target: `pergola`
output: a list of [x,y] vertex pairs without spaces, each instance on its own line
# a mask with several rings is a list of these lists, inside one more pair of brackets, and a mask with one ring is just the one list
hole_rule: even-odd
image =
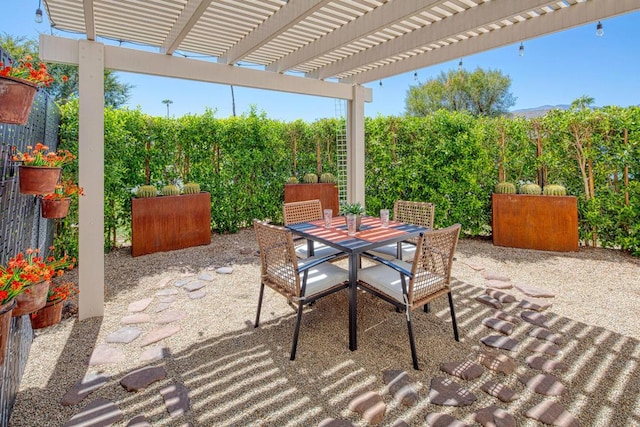
[[[589,23],[640,9],[640,0],[281,0],[44,0],[53,28],[87,35],[85,40],[40,35],[40,58],[45,61],[79,65],[80,110],[79,117],[79,179],[86,192],[79,205],[80,265],[79,319],[103,315],[104,281],[103,227],[104,223],[104,124],[103,120],[104,98],[103,73],[106,69],[327,97],[347,100],[347,199],[364,202],[364,103],[372,101],[372,93],[363,84],[487,50]],[[98,38],[140,45],[141,49],[121,47],[100,42]],[[186,54],[206,56],[217,61],[184,58]]]

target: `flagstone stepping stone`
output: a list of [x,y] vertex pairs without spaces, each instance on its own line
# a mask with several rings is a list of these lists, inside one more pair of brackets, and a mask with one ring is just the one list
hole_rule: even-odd
[[146,419],[144,415],[138,415],[129,421],[129,423],[125,426],[128,427],[152,427],[152,423],[151,425]]
[[450,415],[443,413],[427,413],[426,420],[427,424],[431,427],[469,427],[468,425],[456,419]]
[[206,291],[202,289],[191,292],[189,292],[188,295],[190,299],[200,299],[205,297],[206,295]]
[[327,418],[323,420],[318,424],[318,427],[357,427],[357,425],[348,420],[329,418]]
[[393,427],[410,427],[410,426],[406,421],[402,419],[398,419],[390,426]]
[[499,319],[507,321],[511,323],[518,324],[520,323],[520,318],[518,318],[507,313],[503,311],[498,310],[494,312],[494,317],[498,318]]
[[166,296],[175,295],[179,292],[177,290],[172,288],[167,288],[169,289],[163,289],[155,293],[157,294],[154,295],[159,296]]
[[493,352],[483,351],[479,353],[477,359],[479,363],[488,369],[497,372],[509,375],[515,371],[517,367],[516,361],[512,358],[507,355],[497,352]]
[[125,344],[129,343],[133,341],[141,335],[143,331],[139,327],[127,326],[129,327],[124,327],[106,336],[106,343],[120,343]]
[[550,372],[557,371],[562,372],[567,370],[566,366],[562,362],[558,361],[550,360],[540,356],[528,356],[525,360],[530,368],[543,371],[548,373]]
[[474,413],[474,420],[484,427],[516,427],[517,423],[515,417],[503,409],[492,405],[493,406],[486,407],[479,410]]
[[216,273],[221,274],[232,274],[233,272],[233,268],[231,267],[225,266],[227,267],[222,267],[215,269]]
[[532,324],[536,326],[545,327],[548,319],[543,315],[539,313],[532,311],[523,311],[521,314],[521,318],[527,322]]
[[538,312],[543,311],[551,307],[552,305],[551,303],[547,302],[536,302],[529,300],[525,299],[520,302],[517,307],[519,308],[538,311]]
[[157,313],[162,312],[166,310],[171,307],[172,307],[173,303],[174,302],[163,302],[161,301],[156,308],[155,312]]
[[177,300],[176,296],[171,295],[171,296],[164,297],[159,300],[159,303],[169,304],[174,302]]
[[477,400],[477,397],[470,391],[462,387],[455,382],[445,377],[433,377],[430,382],[429,399],[431,403],[439,405],[450,406],[466,406],[470,405]]
[[484,370],[482,366],[472,361],[467,360],[460,362],[452,362],[442,363],[440,367],[441,370],[451,375],[455,376],[464,380],[471,380],[475,379],[479,377],[483,374]]
[[144,350],[140,357],[140,361],[144,362],[148,362],[160,360],[165,357],[169,356],[169,350],[167,347],[159,346],[152,346],[154,347],[149,347]]
[[204,271],[206,272],[201,272],[197,277],[198,280],[207,281],[213,281],[215,280],[215,276],[210,272],[208,272]]
[[502,303],[511,303],[516,301],[516,298],[512,295],[493,288],[487,288],[485,291],[486,294]]
[[563,337],[557,334],[555,334],[549,330],[544,328],[537,328],[529,332],[529,336],[535,337],[541,339],[560,345],[562,345],[564,341]]
[[178,383],[174,384],[171,384],[161,389],[160,392],[164,400],[165,406],[171,417],[179,416],[187,412],[190,408],[189,390],[182,384]]
[[187,313],[182,311],[174,310],[169,311],[165,311],[156,318],[156,323],[161,324],[171,323],[182,320],[188,317]]
[[122,350],[110,347],[105,344],[98,344],[94,349],[90,357],[89,361],[89,365],[92,366],[106,364],[112,364],[119,363],[125,361],[125,356]]
[[483,277],[487,280],[494,281],[498,281],[509,282],[511,279],[507,276],[497,273],[488,271],[488,272],[483,273]]
[[484,285],[488,288],[498,289],[507,290],[505,289],[510,289],[513,287],[511,283],[507,281],[495,280],[486,280]]
[[193,280],[193,276],[189,276],[182,278],[175,281],[174,284],[175,287],[182,287]]
[[100,372],[89,372],[69,390],[64,395],[61,400],[61,404],[65,406],[71,406],[79,403],[92,392],[98,389],[107,383],[112,378],[108,374]]
[[157,288],[164,288],[167,284],[173,280],[173,278],[169,276],[167,277],[165,277],[158,281],[158,282],[156,285]]
[[554,298],[555,294],[547,290],[533,286],[524,284],[517,283],[519,284],[515,284],[515,287],[525,294],[532,297],[539,298]]
[[151,331],[145,335],[140,343],[140,347],[143,347],[169,337],[180,331],[181,327],[178,325],[169,325],[164,327],[156,329]]
[[491,335],[483,337],[479,340],[486,345],[491,347],[498,348],[510,351],[516,351],[519,343],[517,340],[509,338],[499,335]]
[[417,383],[407,372],[399,370],[385,370],[383,373],[383,382],[388,385],[389,391],[394,397],[396,401],[400,402],[404,405],[410,407],[415,405],[418,401]]
[[137,313],[129,315],[128,315],[121,318],[121,323],[124,324],[133,324],[146,323],[151,322],[151,316],[147,313]]
[[118,422],[123,419],[124,415],[120,409],[111,401],[103,398],[99,398],[90,403],[86,406],[78,413],[73,416],[68,422],[63,425],[66,427],[85,427],[89,426],[94,427],[106,427]]
[[198,281],[193,281],[185,285],[183,288],[184,289],[189,292],[195,291],[202,288],[206,285],[203,281],[197,280]]
[[145,367],[133,371],[122,378],[120,381],[121,386],[130,392],[136,392],[146,388],[150,385],[165,378],[167,374],[163,367]]
[[358,396],[349,402],[348,406],[349,410],[358,413],[370,424],[377,424],[381,423],[384,417],[386,406],[381,395],[373,391],[369,391]]
[[482,324],[490,328],[502,333],[506,335],[510,335],[513,331],[514,325],[511,323],[500,319],[494,318],[486,318],[482,320]]
[[473,264],[466,264],[475,271],[481,271],[485,270],[485,267],[479,265]]
[[554,356],[560,354],[560,350],[558,346],[552,343],[546,342],[533,342],[527,345],[526,350],[532,352],[536,352],[548,354]]
[[481,390],[492,396],[497,398],[503,402],[508,403],[518,399],[520,395],[506,385],[491,381],[488,381],[481,386]]
[[562,427],[579,427],[580,425],[573,415],[570,413],[560,404],[550,400],[546,400],[528,410],[524,415],[528,417],[546,424]]
[[526,376],[519,377],[520,382],[524,384],[528,388],[533,391],[540,394],[550,396],[559,396],[564,392],[565,386],[555,376],[548,374],[538,374],[532,377]]
[[482,294],[484,295],[476,296],[475,300],[481,303],[497,309],[499,309],[503,307],[502,303],[496,299],[489,296],[490,295]]
[[128,305],[128,311],[134,313],[143,311],[150,305],[153,300],[152,296],[151,298],[147,298],[133,302]]

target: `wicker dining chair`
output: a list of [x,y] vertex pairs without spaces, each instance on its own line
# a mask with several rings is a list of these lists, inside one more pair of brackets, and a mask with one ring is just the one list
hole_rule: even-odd
[[254,220],[254,227],[261,258],[261,283],[256,317],[254,327],[259,326],[260,315],[265,285],[286,297],[289,303],[297,308],[297,315],[292,346],[290,356],[290,361],[295,359],[303,307],[323,297],[346,288],[349,284],[348,271],[329,262],[337,255],[331,255],[324,257],[310,257],[299,261],[295,254],[292,233],[285,228]]
[[[323,219],[323,208],[320,200],[316,199],[312,200],[284,203],[283,210],[284,225],[294,224],[296,223],[314,221]],[[336,249],[318,242],[313,242],[313,252],[312,256],[321,257],[336,254],[341,254],[341,258],[347,255]],[[309,255],[307,241],[304,239],[297,239],[295,250],[297,258],[305,258]]]
[[364,290],[369,292],[396,306],[397,311],[404,311],[406,315],[413,365],[414,369],[419,370],[412,324],[412,311],[421,307],[425,307],[433,300],[444,295],[448,295],[449,305],[455,341],[459,341],[459,337],[450,283],[452,263],[461,227],[459,223],[447,228],[426,232],[420,235],[417,243],[418,253],[412,264],[399,260],[389,260],[373,255],[367,254],[379,264],[359,270],[358,275],[358,286]]
[[[405,223],[421,226],[429,229],[433,229],[434,215],[434,203],[398,200],[394,204],[394,220]],[[407,239],[401,243],[401,253],[399,259],[409,261],[413,259],[415,255],[418,238]],[[396,243],[394,243],[377,248],[372,252],[377,255],[387,259],[397,258],[398,252]]]

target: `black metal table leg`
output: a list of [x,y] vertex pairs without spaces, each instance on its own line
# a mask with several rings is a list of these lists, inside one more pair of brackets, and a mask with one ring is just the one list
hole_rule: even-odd
[[357,350],[357,278],[358,254],[352,253],[349,256],[349,347],[351,351]]

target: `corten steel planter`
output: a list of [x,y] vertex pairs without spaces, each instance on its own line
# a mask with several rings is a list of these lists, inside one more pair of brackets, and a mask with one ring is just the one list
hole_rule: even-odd
[[332,209],[334,217],[335,216],[339,215],[338,186],[334,183],[315,183],[311,184],[285,184],[285,203],[319,199],[321,202],[323,209]]
[[28,121],[35,95],[37,91],[37,86],[31,82],[26,80],[9,77],[0,77],[0,122],[10,124],[25,125]]
[[12,317],[17,317],[34,312],[45,306],[49,289],[50,282],[45,280],[45,281],[30,285],[19,294],[16,298],[17,304],[12,313]]
[[6,354],[11,322],[12,314],[12,310],[15,306],[16,302],[15,298],[10,301],[0,306],[0,365],[4,364]]
[[39,329],[54,325],[60,322],[62,318],[62,311],[65,300],[60,300],[48,303],[42,308],[31,314],[30,319],[32,329]]
[[56,185],[60,179],[61,167],[28,166],[22,165],[19,168],[19,178],[20,192],[24,194],[40,195],[41,194],[54,193]]
[[206,192],[195,194],[168,196],[162,196],[132,199],[132,257],[147,254],[210,244],[211,240],[211,207],[210,194]]
[[69,211],[70,204],[71,198],[53,199],[46,199],[42,198],[41,201],[41,216],[44,218],[55,219],[62,218],[66,217]]
[[577,198],[573,196],[558,196],[511,194],[493,194],[492,203],[492,214],[493,244],[499,246],[561,252],[578,251],[579,243]]

